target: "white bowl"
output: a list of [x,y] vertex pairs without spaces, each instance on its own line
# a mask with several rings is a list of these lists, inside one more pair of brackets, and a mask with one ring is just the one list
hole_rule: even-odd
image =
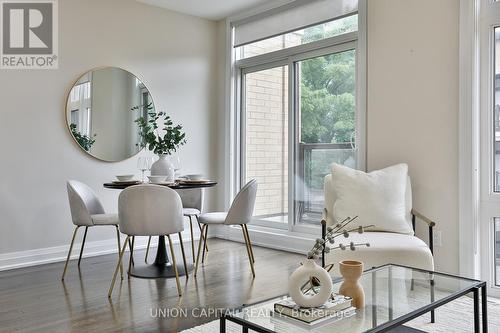
[[153,176],[148,176],[150,183],[158,183],[165,182],[167,178],[167,176],[160,176],[157,175]]
[[117,175],[116,178],[120,181],[132,181],[134,177],[134,175]]
[[186,177],[187,179],[196,181],[199,180],[203,180],[204,178],[205,177],[201,174],[193,174],[189,175],[186,175]]

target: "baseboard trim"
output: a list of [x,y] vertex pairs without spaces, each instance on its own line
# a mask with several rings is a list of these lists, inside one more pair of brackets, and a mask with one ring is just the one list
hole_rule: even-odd
[[[290,252],[304,254],[312,247],[314,240],[314,236],[310,235],[255,226],[250,226],[249,231],[252,243],[257,246],[265,247]],[[61,246],[52,247],[0,254],[0,271],[9,270],[58,262],[65,261],[70,244]],[[86,242],[83,258],[85,258],[117,253],[117,247],[116,238],[98,241]],[[209,232],[209,238],[217,238],[240,242],[244,242],[243,236],[240,227],[217,226],[213,231]],[[138,250],[145,249],[147,245],[147,237],[140,237],[136,239],[134,248]],[[81,243],[75,243],[72,252],[71,259],[78,258]],[[190,240],[190,236],[189,229],[186,228],[182,235],[185,241]],[[195,241],[199,240],[200,231],[196,230],[194,232]],[[157,247],[156,240],[152,240],[152,246]],[[178,243],[177,237],[172,237],[174,243]],[[121,241],[125,238],[122,234]]]
[[[64,261],[65,262],[69,248],[69,244],[67,245],[44,248],[0,254],[0,271],[11,270],[19,268],[34,266]],[[105,240],[86,242],[83,257],[85,258],[117,253],[118,249],[116,238]],[[138,237],[135,242],[134,249],[138,250],[145,249],[147,245],[147,237]],[[70,258],[74,259],[78,258],[81,245],[81,243],[75,243],[73,247],[72,254]],[[182,235],[185,242],[191,239],[189,229],[185,230]],[[199,231],[194,233],[195,241],[199,241]],[[155,237],[150,246],[157,247],[157,242]],[[173,242],[176,244],[179,242],[177,237],[172,237]],[[125,236],[121,234],[121,242],[123,243]],[[214,237],[209,234],[209,238]]]
[[[314,244],[315,239],[313,235],[309,234],[304,234],[297,232],[293,232],[286,230],[282,230],[250,225],[248,228],[252,244],[258,246],[295,253],[303,254],[305,255],[311,249]],[[217,229],[214,235],[218,238],[244,243],[243,235],[240,226],[225,226]]]

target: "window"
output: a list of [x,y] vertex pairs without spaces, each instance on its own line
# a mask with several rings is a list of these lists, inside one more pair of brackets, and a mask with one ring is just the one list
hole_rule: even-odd
[[[262,226],[315,233],[320,222],[324,205],[323,182],[333,162],[359,168],[363,145],[359,139],[360,109],[358,102],[358,24],[357,1],[326,0],[317,2],[307,2],[307,6],[325,6],[332,10],[326,12],[316,9],[303,10],[293,7],[241,22],[233,25],[235,84],[234,90],[236,129],[236,152],[237,160],[234,173],[235,192],[249,180],[255,178],[259,184],[254,215],[254,223]],[[270,32],[263,28],[270,22],[277,22]],[[296,21],[288,19],[293,16],[297,19],[297,26],[288,25]],[[309,16],[309,21],[301,20],[300,15]],[[337,7],[340,3],[352,6]],[[321,17],[312,17],[319,12]]]
[[357,15],[352,15],[347,17],[313,26],[308,28],[298,30],[252,43],[238,47],[236,50],[237,55],[242,59],[284,49],[317,41],[347,33],[357,31],[358,17]]
[[495,56],[494,57],[495,61],[494,70],[494,97],[493,95],[494,103],[493,111],[494,115],[494,142],[493,146],[494,152],[493,151],[494,159],[494,184],[493,184],[495,192],[500,192],[500,57],[500,28],[494,28],[494,36],[495,43],[494,52]]
[[[478,8],[467,7],[471,14],[477,15],[477,25],[467,28],[477,30],[477,35],[463,45],[470,43],[471,51],[477,47],[477,63],[473,56],[466,55],[470,58],[473,87],[470,98],[474,105],[470,107],[473,123],[477,121],[478,128],[473,130],[471,137],[471,151],[477,151],[477,156],[471,157],[473,167],[478,166],[477,170],[470,172],[478,172],[478,178],[471,177],[473,202],[477,202],[477,209],[474,205],[471,216],[474,222],[469,230],[466,218],[462,224],[461,234],[469,235],[468,239],[472,239],[472,244],[466,247],[467,251],[461,257],[466,258],[460,264],[472,270],[472,274],[480,273],[480,278],[489,282],[489,295],[500,296],[499,260],[500,204],[500,2],[488,0],[481,0],[477,2]],[[473,192],[477,185],[477,193]],[[473,251],[479,255],[472,254]]]
[[245,137],[243,146],[244,154],[244,177],[245,183],[254,178],[259,182],[254,215],[263,221],[270,222],[287,223],[288,205],[288,66],[284,65],[244,74],[244,102],[245,128],[242,132]]
[[325,176],[330,173],[330,166],[332,162],[346,165],[353,168],[357,167],[355,145],[356,110],[355,87],[355,49],[342,52],[335,53],[296,62],[296,72],[299,77],[296,88],[298,93],[299,130],[296,145],[297,154],[296,158],[298,166],[295,177],[297,198],[297,223],[317,224],[320,219],[324,204],[323,185]]
[[493,265],[494,275],[494,282],[495,286],[500,287],[500,218],[495,218],[494,221],[494,261]]
[[80,91],[81,85],[77,85],[71,90],[70,97],[70,102],[79,102],[80,100]]
[[86,81],[75,85],[72,89],[70,93],[70,97],[69,104],[71,108],[71,123],[76,125],[76,131],[84,135],[91,136],[91,85],[90,81]]

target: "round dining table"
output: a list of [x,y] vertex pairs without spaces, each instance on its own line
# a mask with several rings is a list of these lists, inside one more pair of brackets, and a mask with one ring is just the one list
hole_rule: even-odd
[[[158,246],[155,260],[153,264],[135,264],[132,258],[132,264],[130,275],[135,277],[151,279],[162,278],[168,278],[175,277],[175,271],[166,251],[165,238],[166,237],[163,235],[158,236]],[[165,184],[157,184],[159,185],[166,186],[172,189],[187,189],[208,188],[216,186],[218,182],[212,181],[208,181],[204,182],[180,182]],[[128,183],[113,182],[109,183],[104,183],[103,186],[108,189],[116,189],[121,190],[131,186],[139,185],[143,183]],[[183,264],[177,264],[178,275],[186,275],[187,273]],[[187,268],[188,272],[193,270],[193,265],[188,263]]]

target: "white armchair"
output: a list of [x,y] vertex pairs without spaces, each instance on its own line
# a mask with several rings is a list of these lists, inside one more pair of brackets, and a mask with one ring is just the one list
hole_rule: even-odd
[[[353,251],[336,251],[333,253],[323,254],[323,265],[331,263],[337,263],[343,260],[355,260],[362,261],[367,269],[389,263],[399,264],[429,270],[434,270],[432,231],[436,223],[412,209],[411,181],[408,176],[405,199],[407,210],[412,215],[407,217],[407,220],[414,230],[416,221],[422,221],[428,225],[430,238],[428,247],[424,241],[413,235],[388,232],[368,231],[362,234],[351,233],[349,240],[358,243],[362,243],[366,242],[370,243],[370,247],[360,247]],[[330,174],[325,177],[324,185],[325,203],[324,215],[322,223],[322,229],[323,235],[326,231],[326,227],[334,223],[333,214],[332,210],[336,199],[334,196],[332,176]]]

